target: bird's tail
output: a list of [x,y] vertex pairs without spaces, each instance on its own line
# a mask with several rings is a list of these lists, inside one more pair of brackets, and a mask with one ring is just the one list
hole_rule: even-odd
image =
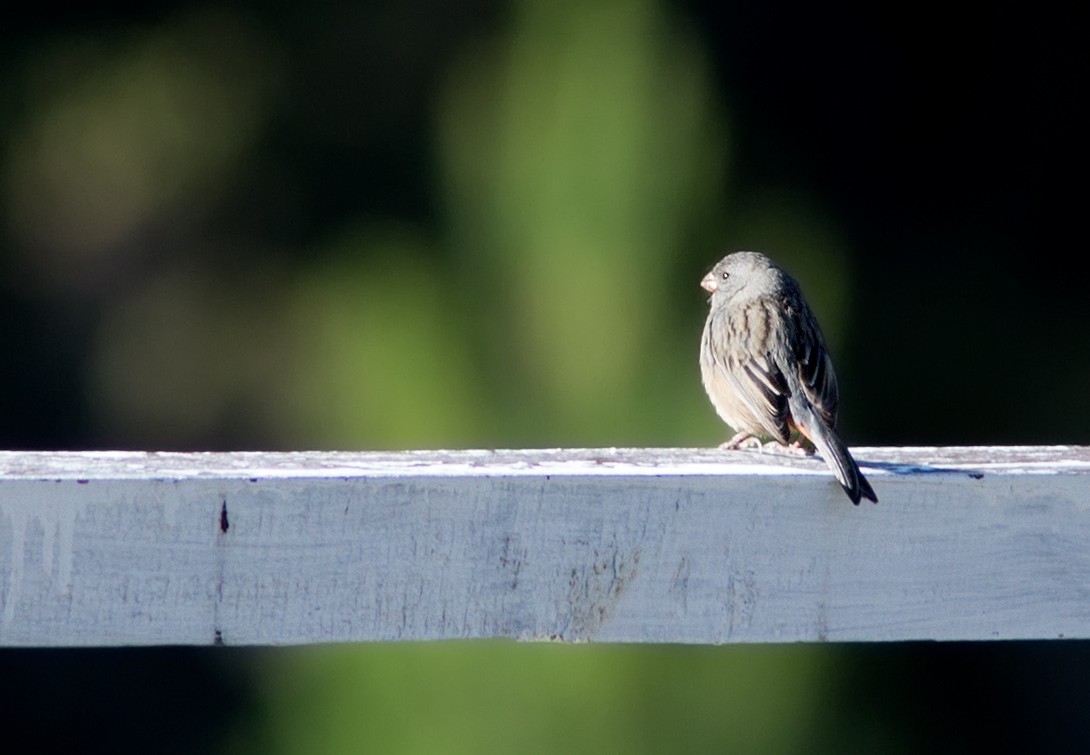
[[854,504],[858,505],[862,497],[878,503],[876,495],[868,480],[864,476],[845,445],[834,429],[827,428],[818,420],[810,427],[806,428],[806,434],[814,444]]

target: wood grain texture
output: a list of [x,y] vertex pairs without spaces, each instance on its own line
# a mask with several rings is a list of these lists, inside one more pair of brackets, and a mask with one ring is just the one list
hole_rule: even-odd
[[528,640],[697,643],[1090,637],[1090,448],[1054,447],[853,449],[882,503],[852,506],[820,460],[769,453],[674,449],[183,454],[105,453],[0,453],[0,646],[198,644],[261,645],[352,641],[506,637]]

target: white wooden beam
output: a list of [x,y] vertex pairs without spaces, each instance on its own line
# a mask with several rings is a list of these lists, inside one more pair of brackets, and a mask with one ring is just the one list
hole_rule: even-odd
[[1063,447],[861,448],[854,451],[882,502],[852,506],[820,461],[770,453],[675,449],[178,454],[148,453],[0,453],[0,646],[200,644],[261,645],[377,640],[506,637],[529,640],[709,643],[748,642],[937,640],[1090,637],[1090,448]]

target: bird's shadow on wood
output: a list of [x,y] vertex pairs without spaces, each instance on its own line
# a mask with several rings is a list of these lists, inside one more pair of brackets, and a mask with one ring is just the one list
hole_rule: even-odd
[[938,474],[964,474],[974,479],[982,479],[985,474],[982,470],[955,466],[938,466],[923,464],[906,464],[902,463],[869,461],[857,458],[857,463],[862,470],[871,469],[884,471],[895,475],[904,476]]

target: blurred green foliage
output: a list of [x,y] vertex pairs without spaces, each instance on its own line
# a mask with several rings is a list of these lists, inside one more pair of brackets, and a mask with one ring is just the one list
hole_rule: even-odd
[[[720,193],[726,144],[698,44],[653,2],[516,3],[511,32],[459,60],[442,103],[439,140],[447,210],[457,257],[471,272],[459,280],[490,304],[480,321],[498,358],[510,362],[505,378],[503,414],[536,428],[537,442],[609,444],[670,433],[667,412],[634,413],[631,407],[652,405],[666,380],[689,372],[687,354],[669,348],[686,323],[677,316],[662,282],[685,257],[684,248],[695,224],[710,218]],[[687,412],[693,407],[674,400],[670,411]]]
[[835,692],[832,652],[813,652],[801,647],[734,649],[679,647],[517,645],[509,642],[378,646],[365,653],[356,648],[334,647],[286,651],[278,663],[261,665],[260,681],[267,694],[263,739],[239,738],[227,751],[234,755],[264,752],[338,753],[365,750],[389,753],[443,753],[518,752],[522,753],[815,752],[824,696]]

